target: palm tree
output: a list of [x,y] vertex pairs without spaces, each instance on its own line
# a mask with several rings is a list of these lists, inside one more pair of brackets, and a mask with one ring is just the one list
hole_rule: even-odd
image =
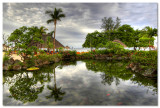
[[47,24],[48,24],[53,22],[54,24],[54,38],[53,45],[54,43],[53,48],[53,54],[55,51],[55,39],[56,27],[57,21],[61,21],[62,20],[60,19],[65,17],[65,13],[64,15],[63,12],[61,8],[57,9],[55,7],[54,11],[52,11],[48,10],[44,13],[49,15],[51,19],[47,20]]
[[53,87],[49,85],[47,85],[47,87],[50,91],[51,89],[51,92],[49,96],[46,96],[47,99],[52,98],[54,97],[55,101],[61,101],[62,100],[64,95],[65,95],[65,91],[64,93],[61,89],[61,87],[57,88],[56,81],[55,67],[55,64],[54,67],[53,71],[54,75],[54,86]]
[[[147,26],[143,29],[144,31],[147,35],[148,38],[152,38],[152,37],[157,35],[157,29],[156,28],[152,29],[152,27]],[[149,50],[150,48],[150,39],[149,41]]]

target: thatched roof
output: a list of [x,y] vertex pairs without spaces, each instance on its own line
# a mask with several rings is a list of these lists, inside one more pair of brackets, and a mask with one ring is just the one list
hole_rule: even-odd
[[64,47],[67,49],[70,49],[70,47],[68,46]]
[[116,42],[121,44],[122,46],[127,47],[124,43],[119,40],[114,40],[111,42]]
[[[52,43],[54,39],[51,35],[47,34],[43,34],[42,36],[42,40],[45,42],[42,44],[37,44],[36,46],[39,48],[47,48],[47,37],[50,36],[51,37],[51,41]],[[61,47],[65,48],[59,41],[55,39],[55,49],[59,49],[57,48]]]

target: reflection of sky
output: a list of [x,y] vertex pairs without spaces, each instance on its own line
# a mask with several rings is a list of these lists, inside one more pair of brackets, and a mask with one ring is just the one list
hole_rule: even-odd
[[[117,105],[117,103],[121,102],[125,105],[157,105],[157,95],[154,96],[152,91],[150,89],[149,91],[147,87],[142,86],[138,86],[138,84],[133,84],[131,80],[124,81],[120,79],[120,84],[116,85],[114,81],[111,85],[105,84],[107,85],[104,85],[100,82],[102,81],[101,76],[101,72],[96,73],[92,71],[88,71],[86,67],[84,62],[78,61],[77,65],[75,66],[72,65],[66,66],[65,65],[62,69],[56,68],[56,81],[57,87],[61,87],[63,92],[64,90],[66,93],[63,97],[63,101],[54,102],[54,98],[48,100],[44,97],[49,95],[51,91],[49,91],[46,87],[47,85],[54,86],[54,81],[53,76],[50,83],[48,82],[44,84],[46,85],[42,93],[38,95],[39,97],[35,102],[24,104],[27,105],[52,105],[56,104],[63,105],[88,105],[86,104],[95,105]],[[14,99],[10,99],[5,96],[8,95],[7,89],[6,91],[6,86],[4,86],[4,102],[9,102],[8,104],[16,105],[20,103],[19,101],[15,101]],[[111,94],[108,97],[107,94]]]

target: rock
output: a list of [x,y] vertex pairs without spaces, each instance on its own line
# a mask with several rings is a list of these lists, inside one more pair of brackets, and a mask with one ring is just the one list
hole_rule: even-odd
[[27,66],[22,66],[22,69],[25,69],[23,70],[27,69]]
[[21,70],[22,68],[22,66],[20,65],[13,65],[13,68],[11,69],[16,70]]
[[12,70],[12,65],[4,65],[3,68],[3,70],[7,71],[8,70]]
[[152,77],[156,76],[156,69],[150,68],[146,70],[142,73],[143,76],[148,77]]
[[13,65],[15,62],[13,58],[10,58],[8,61],[9,64]]
[[15,59],[14,64],[17,64],[21,62],[20,60],[16,60]]
[[44,61],[43,64],[44,65],[50,64],[50,62],[48,61]]
[[60,61],[59,59],[55,59],[54,63],[55,62],[56,63]]

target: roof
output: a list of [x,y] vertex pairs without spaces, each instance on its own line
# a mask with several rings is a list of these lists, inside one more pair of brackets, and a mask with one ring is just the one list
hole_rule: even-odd
[[116,42],[121,44],[123,47],[127,47],[122,41],[118,40],[114,40],[111,42]]
[[70,49],[70,47],[68,46],[64,47],[67,49]]
[[[42,44],[38,44],[37,47],[42,48],[47,48],[47,37],[50,36],[51,38],[51,42],[53,42],[54,38],[49,34],[43,34],[42,36],[42,40],[45,42]],[[55,41],[55,49],[56,49],[60,47],[61,47],[65,48],[56,38]]]

